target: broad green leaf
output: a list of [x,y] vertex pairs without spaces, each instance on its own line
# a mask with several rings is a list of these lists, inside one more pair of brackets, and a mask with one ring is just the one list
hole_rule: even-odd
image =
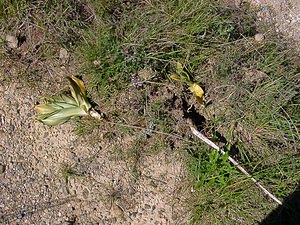
[[54,101],[57,102],[63,102],[71,104],[76,105],[76,103],[75,99],[71,97],[64,94],[62,94],[58,96],[53,98]]
[[83,116],[88,114],[82,109],[78,107],[73,107],[71,108],[64,108],[56,111],[50,114],[43,114],[38,116],[38,121],[39,121],[47,125],[51,125],[50,126],[61,124],[69,120],[70,118],[78,116]]
[[91,107],[86,95],[86,90],[82,81],[77,78],[73,76],[71,77],[66,77],[69,79],[70,83],[70,87],[72,96],[75,100],[78,106],[83,109],[87,112]]
[[52,102],[54,103],[49,103],[55,105],[60,108],[66,108],[79,107],[75,104],[71,104],[64,102]]

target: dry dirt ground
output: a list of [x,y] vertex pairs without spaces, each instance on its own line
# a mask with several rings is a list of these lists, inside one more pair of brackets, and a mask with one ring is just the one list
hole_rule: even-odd
[[[74,133],[74,124],[70,123],[55,127],[48,127],[35,121],[34,105],[40,98],[41,94],[51,93],[54,89],[59,90],[61,85],[66,83],[62,80],[69,71],[54,62],[52,66],[52,72],[56,75],[44,83],[44,89],[40,91],[37,87],[28,88],[28,83],[14,82],[7,77],[17,77],[12,66],[3,65],[0,74],[1,79],[0,86],[1,99],[0,120],[1,125],[0,156],[1,181],[0,190],[1,197],[0,208],[0,224],[185,224],[185,219],[181,214],[179,204],[181,198],[178,191],[181,179],[184,175],[184,170],[178,155],[174,152],[161,151],[157,154],[142,155],[142,159],[138,166],[140,174],[134,175],[127,160],[120,159],[112,152],[115,146],[125,147],[127,140],[114,140],[112,144],[107,141],[92,143],[87,139],[79,137]],[[70,166],[68,171],[66,165]]]
[[[0,224],[168,224],[187,224],[188,214],[182,207],[185,198],[191,189],[182,186],[182,181],[186,175],[179,153],[161,150],[158,154],[144,154],[139,165],[140,175],[133,174],[128,162],[121,159],[112,154],[116,145],[121,146],[126,145],[126,140],[117,140],[110,143],[107,139],[94,144],[85,138],[76,136],[74,124],[70,123],[51,128],[35,122],[34,106],[41,96],[58,92],[66,86],[64,76],[72,74],[74,69],[61,65],[59,59],[51,60],[44,72],[49,74],[48,79],[34,83],[21,79],[18,68],[18,63],[12,60],[8,61],[2,58],[0,64],[0,197]],[[259,17],[268,22],[275,22],[278,31],[299,41],[300,37],[300,1],[276,0],[255,0],[261,9]]]
[[300,48],[298,47],[300,42],[300,1],[296,0],[250,0],[251,3],[259,8],[258,16],[258,20],[259,20],[266,24],[273,24],[274,28],[272,26],[271,30],[276,29],[274,30],[283,37],[290,39],[291,41],[295,43],[295,47],[299,50]]

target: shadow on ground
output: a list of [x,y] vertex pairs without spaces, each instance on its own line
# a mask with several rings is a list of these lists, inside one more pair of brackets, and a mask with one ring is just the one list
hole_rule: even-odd
[[284,206],[279,206],[270,213],[260,224],[261,225],[295,225],[300,224],[300,184],[295,191],[284,200],[283,205]]

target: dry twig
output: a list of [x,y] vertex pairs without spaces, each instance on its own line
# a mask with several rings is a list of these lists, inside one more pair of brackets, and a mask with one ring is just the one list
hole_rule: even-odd
[[[254,178],[235,160],[231,157],[229,155],[229,161],[235,166],[245,175],[254,182],[256,186],[260,188],[264,193],[280,205],[283,205],[283,203],[276,197],[264,187]],[[194,135],[196,136],[208,145],[215,149],[216,150],[221,154],[224,155],[225,153],[222,149],[218,147],[215,143],[210,140],[196,129],[191,120],[188,121],[191,130]]]

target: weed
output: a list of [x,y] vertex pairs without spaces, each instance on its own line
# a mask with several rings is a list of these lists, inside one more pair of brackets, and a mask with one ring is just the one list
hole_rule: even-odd
[[216,188],[220,188],[226,185],[230,180],[229,176],[233,176],[236,172],[234,168],[230,164],[228,160],[228,154],[220,156],[216,150],[212,150],[208,155],[204,150],[208,150],[203,148],[202,152],[197,154],[197,157],[192,157],[190,164],[191,168],[191,172],[196,175],[197,179],[195,186],[196,190],[200,187],[205,184],[208,186],[212,186]]
[[76,134],[79,136],[84,136],[92,134],[94,130],[99,129],[100,125],[100,124],[95,123],[95,121],[93,119],[89,118],[75,118],[76,126]]
[[[206,42],[213,36],[217,42],[224,39],[224,31],[219,32],[223,34],[214,35],[215,30],[215,26],[223,26],[225,30],[231,29],[223,22],[224,18],[228,16],[218,12],[216,4],[210,3],[203,1],[198,2],[192,1],[174,4],[167,1],[160,2],[139,4],[133,6],[123,7],[117,4],[114,10],[121,8],[118,16],[120,19],[111,24],[111,20],[107,20],[108,14],[103,15],[101,24],[94,33],[87,34],[87,44],[81,48],[86,60],[88,61],[84,69],[85,73],[92,73],[95,86],[101,89],[100,94],[106,98],[112,96],[112,92],[118,91],[128,84],[129,80],[129,74],[136,73],[146,67],[150,67],[154,71],[158,71],[160,76],[166,77],[168,70],[168,64],[178,59],[193,68],[201,66],[203,62],[207,59],[210,48]],[[108,11],[114,11],[111,6],[107,6]]]
[[61,170],[62,175],[65,181],[66,189],[68,193],[70,192],[69,189],[69,182],[71,178],[78,177],[82,176],[82,174],[78,172],[76,167],[78,166],[76,165],[63,164]]
[[153,129],[158,129],[162,131],[163,132],[169,133],[172,132],[172,128],[175,122],[174,118],[169,112],[164,103],[159,100],[150,105],[148,113],[149,118],[148,121],[150,127],[148,128]]
[[72,166],[67,164],[64,164],[62,168],[62,173],[66,180],[67,182],[70,176],[71,177],[80,176],[82,175],[77,172],[76,166]]

